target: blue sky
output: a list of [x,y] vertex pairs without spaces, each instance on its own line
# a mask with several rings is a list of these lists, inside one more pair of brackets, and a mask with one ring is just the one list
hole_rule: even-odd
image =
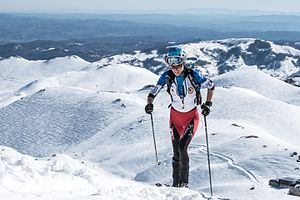
[[49,1],[41,0],[0,0],[0,12],[82,12],[89,13],[102,11],[131,10],[167,10],[182,9],[205,8],[230,9],[247,9],[276,11],[289,12],[300,12],[300,0],[253,0],[249,1],[237,0],[47,0]]

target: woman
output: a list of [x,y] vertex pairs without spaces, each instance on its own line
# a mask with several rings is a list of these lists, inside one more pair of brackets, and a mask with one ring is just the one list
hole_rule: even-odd
[[162,74],[153,90],[149,94],[147,100],[147,104],[145,108],[146,113],[151,114],[154,108],[153,103],[154,99],[166,83],[167,85],[167,90],[171,97],[170,112],[170,127],[172,131],[172,137],[173,155],[172,159],[173,175],[172,173],[173,181],[172,187],[188,187],[189,169],[189,158],[187,149],[198,127],[199,117],[197,106],[201,104],[201,99],[200,90],[201,86],[205,86],[208,88],[206,102],[201,105],[203,115],[207,116],[210,112],[210,106],[212,106],[212,100],[214,88],[215,88],[213,82],[209,79],[203,76],[194,70],[186,68],[185,64],[187,56],[182,47],[170,47],[165,57],[165,61],[172,68]]

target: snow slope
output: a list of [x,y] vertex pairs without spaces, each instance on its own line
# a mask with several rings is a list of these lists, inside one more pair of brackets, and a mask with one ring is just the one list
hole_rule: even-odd
[[[31,61],[27,60],[21,57],[13,57],[0,61],[0,107],[7,105],[25,96],[19,91],[17,91],[19,88],[24,89],[33,87],[33,85],[38,85],[42,88],[47,87],[48,81],[55,82],[55,79],[51,79],[51,77],[61,75],[66,75],[63,73],[74,71],[80,71],[91,66],[92,64],[83,60],[77,56],[70,56],[68,57],[56,58],[51,60],[47,60]],[[38,80],[42,81],[44,83],[36,84]],[[46,78],[50,78],[50,80],[41,80]],[[55,83],[50,83],[54,86]],[[47,84],[43,86],[43,84]]]
[[[127,114],[131,115],[139,108],[134,106],[138,103],[142,105],[144,104],[136,101],[134,97],[129,93],[139,90],[149,83],[156,81],[156,75],[144,76],[149,73],[146,69],[133,67],[126,65],[116,65],[92,70],[77,72],[66,72],[62,75],[57,76],[34,81],[15,91],[13,96],[7,100],[10,104],[2,108],[0,122],[3,135],[2,144],[12,147],[21,152],[35,156],[43,156],[52,152],[66,150],[69,145],[76,144],[83,140],[88,138],[101,130],[105,127]],[[40,144],[44,144],[44,148],[40,149]],[[125,108],[129,105],[132,109]],[[145,76],[143,79],[138,78]],[[17,121],[18,125],[14,126]]]
[[268,75],[259,70],[255,67],[242,67],[234,71],[223,74],[215,78],[214,80],[218,86],[228,88],[233,86],[247,89],[258,92],[260,94],[268,98],[276,100],[280,100],[287,103],[294,105],[300,106],[300,92],[299,88],[293,86]]
[[[204,128],[202,121],[189,149],[190,155],[190,189],[158,188],[152,186],[155,182],[171,183],[171,162],[172,150],[168,125],[168,112],[169,98],[164,88],[155,100],[154,122],[158,153],[162,165],[156,166],[150,118],[144,111],[146,97],[149,91],[145,86],[156,82],[159,77],[146,70],[126,65],[111,65],[100,67],[92,63],[87,66],[49,76],[46,74],[37,80],[31,79],[31,84],[18,87],[14,85],[10,102],[1,104],[0,115],[1,150],[0,171],[0,195],[8,199],[187,199],[204,199],[209,196],[209,188]],[[299,199],[286,194],[287,190],[274,190],[268,186],[268,179],[279,177],[289,177],[300,178],[299,164],[296,157],[289,156],[293,152],[300,152],[298,143],[300,126],[298,120],[300,116],[299,97],[300,88],[293,87],[267,75],[255,68],[244,67],[214,78],[217,85],[212,111],[208,118],[208,124],[214,195],[234,199]],[[20,73],[16,78],[21,79],[24,74]],[[48,184],[54,187],[44,187]]]
[[187,190],[178,190],[170,188],[160,188],[148,186],[132,181],[119,178],[108,173],[96,167],[91,168],[91,164],[77,161],[66,155],[61,154],[57,154],[47,157],[38,159],[18,153],[10,148],[1,146],[0,179],[1,190],[0,188],[1,199],[65,199],[141,199],[171,199],[175,198],[194,199],[202,199],[199,193]]

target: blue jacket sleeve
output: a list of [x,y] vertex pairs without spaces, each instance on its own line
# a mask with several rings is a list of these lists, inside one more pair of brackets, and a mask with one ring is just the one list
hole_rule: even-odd
[[163,73],[160,77],[155,87],[150,91],[149,96],[150,96],[154,98],[156,97],[156,96],[160,91],[166,83],[167,81],[168,71],[167,71]]
[[193,76],[195,80],[196,80],[198,84],[202,86],[203,85],[209,89],[212,90],[214,90],[215,86],[213,82],[214,81],[212,81],[208,78],[204,76],[198,72],[193,70]]

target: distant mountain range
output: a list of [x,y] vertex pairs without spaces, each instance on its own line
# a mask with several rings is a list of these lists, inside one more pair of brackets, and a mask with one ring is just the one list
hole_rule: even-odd
[[125,53],[131,53],[135,50],[144,50],[156,48],[163,48],[169,44],[166,40],[162,40],[158,38],[150,37],[138,36],[140,37],[133,36],[129,36],[115,37],[109,36],[106,37],[84,40],[77,39],[71,40],[51,41],[47,40],[36,40],[31,42],[19,43],[9,43],[0,45],[0,59],[6,59],[12,56],[20,56],[26,59],[31,60],[46,60],[53,59],[57,57],[60,57],[76,55],[90,62],[93,62],[109,56]]
[[[299,87],[300,83],[300,42],[274,42],[251,38],[237,38],[233,39],[202,41],[195,41],[191,43],[182,43],[188,53],[188,65],[203,70],[212,77],[235,69],[242,66],[257,66],[257,68],[271,75]],[[92,42],[66,41],[62,42],[38,41],[22,44],[8,44],[0,46],[0,54],[3,59],[13,56],[20,56],[30,60],[47,60],[62,56],[76,55],[90,62],[96,62],[101,66],[105,66],[113,64],[120,64],[124,63],[132,65],[146,68],[157,74],[161,73],[169,67],[164,64],[162,57],[166,52],[166,47],[177,43],[163,43],[157,40],[142,40],[143,38],[128,37],[127,40],[123,37],[114,39],[108,38]],[[104,50],[98,49],[100,45]],[[127,42],[127,46],[123,44]]]
[[[300,31],[296,25],[298,16],[282,16],[278,15],[256,16],[240,16],[239,20],[230,15],[224,15],[224,25],[220,25],[220,16],[197,15],[141,14],[130,15],[126,14],[76,15],[50,15],[0,14],[0,60],[6,59],[12,56],[20,56],[28,60],[48,60],[60,57],[76,55],[89,62],[98,62],[104,65],[119,63],[125,63],[146,68],[158,74],[167,68],[162,62],[162,58],[167,46],[177,44],[183,44],[189,53],[189,65],[203,69],[212,76],[224,73],[245,65],[255,66],[271,75],[295,85],[299,85],[300,47]],[[229,30],[231,26],[240,27]],[[236,38],[234,39],[221,39],[223,38]]]
[[274,41],[275,40],[300,41],[300,16],[296,15],[260,15],[244,16],[232,14],[228,14],[204,13],[199,11],[197,14],[124,14],[96,14],[92,15],[76,14],[63,15],[53,14],[0,14],[0,44],[6,44],[12,42],[20,43],[41,40],[53,41],[72,40],[89,40],[94,39],[101,40],[108,37],[135,37],[154,38],[160,41],[185,41],[198,39],[205,40],[210,40],[243,37],[251,37]]
[[[300,52],[299,43],[293,43],[293,47],[281,42],[281,44],[263,40],[251,38],[245,38],[243,39],[232,39],[208,41],[202,41],[193,43],[183,44],[188,54],[188,59],[187,64],[191,67],[199,69],[211,76],[216,76],[243,66],[254,66],[263,71],[273,76],[300,87]],[[164,63],[162,59],[166,49],[153,49],[153,51],[137,51],[132,54],[127,54],[117,55],[106,58],[100,60],[101,65],[107,65],[119,63],[127,63],[136,66],[144,67],[158,74],[169,68]]]

